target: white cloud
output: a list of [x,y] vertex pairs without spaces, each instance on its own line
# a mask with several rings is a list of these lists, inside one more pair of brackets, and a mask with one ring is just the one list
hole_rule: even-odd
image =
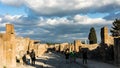
[[14,21],[20,18],[22,15],[12,15],[6,14],[8,15],[5,15],[3,19],[10,21]]
[[2,3],[9,5],[16,6],[16,7],[21,6],[24,2],[24,0],[0,0]]
[[0,22],[0,27],[5,27],[7,23],[8,25],[9,23],[9,22]]
[[70,11],[77,10],[81,10],[89,8],[94,8],[95,5],[95,10],[97,8],[111,4],[116,4],[120,5],[120,4],[116,3],[119,1],[117,0],[99,0],[101,1],[97,0],[91,0],[93,1],[89,0],[83,0],[85,1],[81,0],[35,0],[37,1],[31,0],[26,0],[27,6],[37,12],[40,12],[42,14],[51,14],[61,12]]
[[[33,10],[31,11],[40,15],[62,15],[74,13],[87,13],[96,12],[100,12],[109,13],[109,12],[118,10],[119,11],[120,4],[120,0],[1,0],[2,3],[9,5],[15,6],[19,6],[24,4],[26,6],[30,9]],[[103,10],[101,9],[102,7],[103,9]],[[107,8],[110,7],[112,8]],[[112,11],[109,11],[110,10]]]
[[78,15],[80,14],[73,16],[72,15],[71,19],[70,19],[66,17],[59,17],[55,18],[57,17],[53,18],[45,18],[41,17],[43,18],[40,17],[40,20],[38,22],[38,26],[42,26],[51,25],[53,26],[61,24],[79,24],[86,25],[99,24],[111,24],[112,22],[112,20],[106,20],[102,18],[91,18],[86,15]]
[[[2,16],[0,16],[0,27],[5,27],[5,24],[9,22],[10,23],[14,24],[16,28],[15,29],[18,35],[25,36],[23,37],[28,36],[34,39],[47,40],[61,40],[61,41],[77,39],[83,38],[87,38],[89,30],[89,29],[91,26],[95,27],[96,30],[97,28],[97,32],[98,34],[102,25],[103,28],[103,25],[112,25],[110,24],[114,21],[103,19],[105,18],[92,18],[86,15],[80,15],[78,14],[101,13],[107,13],[108,15],[110,14],[113,18],[113,15],[109,13],[114,13],[120,11],[120,0],[0,0],[0,2],[5,4],[17,7],[21,6],[25,6],[26,10],[27,8],[29,9],[27,13],[28,13],[28,16],[16,15],[9,15],[9,14]],[[4,28],[0,28],[2,31],[3,29]],[[51,17],[49,18],[49,16],[53,16]],[[115,14],[114,16],[116,16]],[[46,17],[47,15],[48,17]],[[32,15],[29,15],[30,14]],[[67,15],[69,16],[66,16]],[[41,16],[43,17],[40,17]]]
[[5,33],[5,31],[0,31],[0,33]]
[[2,18],[0,18],[0,23],[2,20]]
[[[6,22],[8,22],[15,25],[15,31],[17,32],[16,34],[20,36],[26,37],[26,36],[31,38],[33,39],[37,39],[39,38],[41,40],[48,40],[53,39],[55,41],[59,39],[59,40],[63,41],[67,41],[71,40],[78,39],[85,37],[85,39],[88,35],[89,29],[90,28],[92,24],[97,30],[101,28],[102,27],[97,25],[109,24],[109,25],[113,22],[111,22],[108,20],[107,20],[100,18],[91,18],[85,15],[83,16],[84,15],[79,15],[71,16],[70,18],[68,17],[56,17],[52,18],[40,17],[36,19],[31,19],[31,18],[22,16],[18,15],[7,15],[0,17],[3,20],[0,23],[0,27],[5,27]],[[20,26],[22,27],[17,27]],[[98,31],[97,33],[99,33]],[[36,21],[33,21],[34,20]]]
[[91,18],[85,15],[86,16],[76,15],[74,17],[74,21],[80,24],[111,24],[112,22],[113,21],[108,21],[104,19],[100,18]]

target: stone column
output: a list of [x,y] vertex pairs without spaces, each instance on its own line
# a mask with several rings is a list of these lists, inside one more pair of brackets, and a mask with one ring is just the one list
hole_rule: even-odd
[[0,63],[0,68],[3,68],[4,64],[3,66],[3,60],[4,62],[3,57],[3,42],[1,38],[0,39],[0,60],[2,60]]
[[79,46],[81,46],[81,44],[80,40],[75,40],[74,43],[74,50],[75,52],[79,52]]
[[14,30],[14,25],[10,24],[6,24],[6,33],[9,34],[14,34],[15,33]]
[[29,51],[31,52],[32,49],[35,49],[34,40],[30,40],[29,45]]
[[14,68],[16,65],[16,59],[15,55],[16,57],[15,50],[15,39],[14,30],[14,26],[10,24],[7,24],[6,27],[6,32],[3,36],[3,59],[4,61],[3,62],[4,66],[11,68]]

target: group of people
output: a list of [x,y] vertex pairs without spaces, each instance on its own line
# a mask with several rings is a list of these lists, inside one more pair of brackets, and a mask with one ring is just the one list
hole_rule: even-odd
[[[66,63],[70,63],[68,62],[73,63],[73,62],[76,63],[76,56],[77,58],[76,53],[77,52],[73,51],[69,52],[69,49],[66,49],[65,53]],[[82,54],[83,64],[87,64],[87,51],[83,51]],[[69,59],[70,59],[70,60],[69,61]]]
[[[73,52],[69,52],[69,50],[68,48],[65,52],[66,63],[70,63],[68,62],[73,63],[74,62],[75,64],[76,60],[76,54],[73,50]],[[69,61],[69,59],[70,59],[70,60]]]
[[23,62],[23,64],[28,64],[29,65],[31,61],[32,66],[33,65],[35,65],[35,59],[36,61],[35,52],[33,48],[31,52],[27,51],[26,55],[25,53],[23,57],[22,56]]

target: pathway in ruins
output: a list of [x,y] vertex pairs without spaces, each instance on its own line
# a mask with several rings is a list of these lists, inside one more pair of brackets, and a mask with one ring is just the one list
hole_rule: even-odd
[[[22,66],[22,68],[84,68],[84,66],[83,66],[78,63],[66,63],[64,56],[58,53],[54,52],[49,52],[51,53],[47,53],[42,56],[38,58],[37,57],[36,64],[35,66],[29,65]],[[21,68],[21,66],[18,66],[18,68]]]

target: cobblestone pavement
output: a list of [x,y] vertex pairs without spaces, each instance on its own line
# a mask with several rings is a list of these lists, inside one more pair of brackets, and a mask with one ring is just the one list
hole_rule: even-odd
[[77,63],[66,63],[65,57],[62,55],[58,53],[53,52],[47,53],[42,56],[38,58],[37,57],[36,64],[35,66],[29,65],[20,65],[18,64],[17,68],[85,68],[83,66]]

